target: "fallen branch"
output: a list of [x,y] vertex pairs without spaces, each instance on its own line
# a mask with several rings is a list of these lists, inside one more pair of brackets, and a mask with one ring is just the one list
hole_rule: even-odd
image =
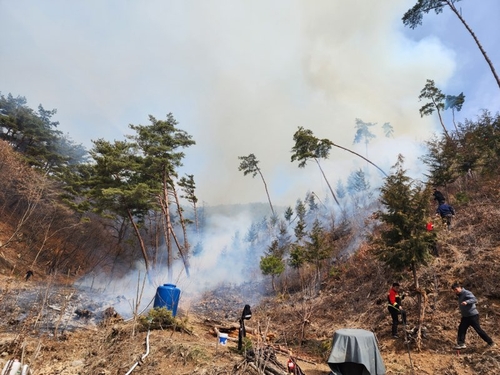
[[[287,373],[285,372],[279,371],[275,369],[271,369],[270,367],[266,367],[264,370],[264,374],[267,375],[287,375]],[[251,362],[250,364],[249,362],[249,367],[256,371],[258,374],[262,374],[261,370],[260,372],[259,370],[255,364]]]
[[148,330],[146,337],[146,351],[129,370],[125,375],[128,375],[132,373],[133,371],[137,366],[142,364],[144,360],[149,354],[149,339],[150,331]]
[[273,347],[275,350],[288,355],[292,357],[297,360],[311,364],[315,365],[316,367],[317,363],[315,362],[298,356],[292,355],[291,350],[289,349],[283,348],[280,346],[273,346]]
[[59,311],[60,313],[61,309],[61,308],[55,306],[49,305],[46,306],[56,311]]

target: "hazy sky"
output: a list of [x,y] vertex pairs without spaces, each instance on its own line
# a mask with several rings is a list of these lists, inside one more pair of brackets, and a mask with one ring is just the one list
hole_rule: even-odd
[[[111,141],[131,133],[128,124],[148,124],[148,114],[163,120],[170,111],[179,122],[179,127],[192,135],[198,144],[186,150],[183,172],[195,175],[200,201],[210,204],[267,201],[262,182],[238,172],[239,156],[255,153],[265,178],[274,204],[292,205],[310,189],[321,197],[327,195],[326,186],[316,165],[308,164],[304,170],[290,162],[293,135],[299,126],[312,130],[317,137],[326,138],[367,156],[388,172],[398,153],[405,155],[410,172],[421,178],[421,143],[441,128],[436,117],[420,118],[418,96],[427,79],[433,79],[445,94],[465,93],[466,103],[456,119],[474,118],[483,107],[494,112],[499,110],[500,90],[472,38],[448,8],[441,15],[425,15],[423,25],[414,30],[404,27],[400,18],[417,0],[284,1],[184,0],[93,0],[79,1],[57,0],[0,0],[0,93],[26,96],[29,107],[36,108],[39,104],[58,111],[54,119],[60,122],[59,129],[89,149],[92,141],[102,137]],[[500,0],[465,0],[459,3],[463,16],[473,29],[500,74]],[[364,162],[345,152],[333,150],[330,159],[321,163],[332,186],[355,169],[365,167]],[[353,145],[356,118],[379,124],[371,130],[378,136],[365,148],[364,144]],[[384,138],[381,125],[388,122],[394,127],[394,139]],[[380,173],[373,169],[372,184],[380,183]],[[445,113],[447,124],[452,129],[451,114]]]

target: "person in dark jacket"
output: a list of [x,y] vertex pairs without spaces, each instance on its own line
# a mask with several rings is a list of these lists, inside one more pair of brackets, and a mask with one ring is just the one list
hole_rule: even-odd
[[433,190],[433,195],[434,199],[438,204],[439,205],[443,204],[445,201],[445,196],[440,191],[435,188]]
[[34,274],[32,270],[28,270],[25,275],[25,281],[28,281]]
[[405,296],[404,294],[400,295],[399,291],[400,287],[399,283],[396,282],[392,284],[392,288],[389,290],[387,298],[388,298],[388,310],[392,318],[392,338],[398,338],[398,316],[401,315],[403,325],[406,325],[406,313],[403,309],[401,303]]
[[443,203],[439,205],[436,211],[436,214],[439,215],[446,224],[448,231],[451,227],[451,221],[455,214],[455,211],[453,207],[445,202],[443,202]]
[[458,299],[458,304],[461,315],[461,320],[458,329],[456,349],[462,349],[466,348],[465,340],[467,330],[471,325],[478,334],[490,347],[494,345],[493,341],[480,326],[479,319],[479,314],[476,306],[477,300],[473,293],[465,289],[458,283],[453,283],[451,287]]

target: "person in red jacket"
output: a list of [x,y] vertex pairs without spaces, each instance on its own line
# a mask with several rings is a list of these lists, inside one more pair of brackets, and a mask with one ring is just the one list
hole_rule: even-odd
[[392,334],[393,338],[398,338],[398,327],[399,321],[398,316],[401,315],[402,323],[406,326],[406,313],[403,309],[401,303],[405,296],[404,294],[399,294],[400,287],[399,283],[395,282],[392,286],[388,293],[388,309],[392,318]]
[[[434,256],[439,257],[439,250],[437,241],[437,237],[435,233],[431,233],[433,234],[433,241],[429,247],[430,252],[434,255]],[[433,232],[434,230],[434,226],[432,222],[430,220],[426,225],[426,230],[429,232]]]

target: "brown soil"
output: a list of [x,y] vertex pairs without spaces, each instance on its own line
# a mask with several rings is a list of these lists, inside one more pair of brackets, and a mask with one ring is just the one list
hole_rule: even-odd
[[[178,317],[186,329],[175,331],[169,329],[161,330],[141,331],[140,325],[117,318],[105,319],[101,317],[79,318],[74,312],[70,302],[66,303],[66,311],[62,312],[68,297],[74,298],[79,292],[66,285],[32,280],[26,282],[19,277],[1,276],[3,317],[0,332],[0,365],[15,357],[29,364],[34,374],[42,375],[59,374],[84,375],[125,374],[138,362],[131,374],[222,374],[256,374],[237,349],[237,322],[234,318],[242,306],[229,296],[238,294],[238,287],[222,287],[215,293],[207,293],[197,301],[182,301]],[[453,348],[459,318],[454,298],[444,283],[443,276],[452,277],[454,267],[473,267],[472,263],[464,260],[454,265],[448,261],[457,255],[450,246],[422,275],[422,279],[433,278],[440,284],[438,290],[429,290],[426,321],[427,335],[419,352],[412,338],[407,344],[403,339],[395,340],[390,337],[390,321],[383,301],[385,297],[385,279],[382,268],[373,267],[372,260],[361,252],[347,264],[343,279],[335,282],[314,298],[294,296],[264,297],[259,305],[252,307],[253,316],[246,324],[249,339],[254,347],[271,347],[279,363],[285,367],[288,358],[287,349],[297,358],[297,362],[306,375],[327,375],[330,371],[326,362],[333,333],[340,328],[361,328],[371,330],[376,334],[387,374],[437,374],[454,375],[500,373],[500,351],[496,348],[486,348],[485,343],[471,330],[467,336],[468,349],[457,352]],[[483,328],[498,341],[500,304],[497,299],[481,296],[480,310]],[[23,305],[23,296],[37,290],[51,290],[52,300],[46,302],[47,306],[41,313],[37,302],[31,309]],[[409,317],[408,330],[415,326],[415,298],[410,294],[406,301]],[[227,346],[218,345],[216,329],[231,332]],[[480,261],[484,257],[500,259],[499,248],[490,253],[477,256]],[[70,313],[72,323],[70,332],[64,315]],[[304,328],[306,338],[299,346],[297,340]],[[188,312],[183,305],[190,305]],[[270,341],[262,342],[263,336]],[[365,273],[371,267],[372,273]]]
[[[459,280],[478,297],[481,326],[500,344],[500,250],[498,246],[497,229],[500,225],[500,213],[490,212],[485,216],[478,207],[462,207],[463,216],[458,216],[453,233],[439,228],[440,256],[419,271],[420,285],[426,296],[425,320],[426,333],[419,351],[414,338],[393,340],[390,334],[390,322],[385,303],[387,290],[394,277],[370,255],[369,250],[364,245],[349,259],[335,265],[336,272],[330,275],[319,293],[311,292],[305,285],[296,293],[271,293],[260,297],[260,303],[252,307],[253,316],[246,324],[249,339],[254,349],[271,348],[281,366],[285,366],[290,350],[306,375],[326,375],[330,372],[326,363],[334,331],[343,328],[363,328],[375,333],[388,375],[405,374],[438,374],[449,375],[500,374],[500,347],[488,348],[472,329],[467,336],[468,348],[459,352],[453,349],[459,317],[456,300],[448,287],[452,281]],[[244,304],[242,288],[251,286],[221,286],[218,290],[191,301],[181,298],[178,320],[186,327],[180,330],[162,329],[148,332],[132,321],[115,318],[105,319],[100,305],[88,304],[91,317],[79,317],[74,311],[84,292],[73,288],[71,278],[47,275],[41,269],[34,269],[35,277],[24,282],[25,265],[19,250],[13,246],[0,249],[0,368],[8,359],[17,358],[28,364],[35,375],[105,375],[126,374],[137,363],[131,374],[202,374],[209,375],[238,374],[257,374],[237,349],[237,318]],[[409,295],[403,304],[408,313],[408,332],[417,325],[417,291],[411,289],[412,281],[409,276],[400,282]],[[230,339],[227,346],[218,345],[216,329],[230,331]],[[481,221],[480,217],[488,217],[488,222]],[[404,326],[399,333],[404,337]],[[0,232],[8,233],[5,227]]]

